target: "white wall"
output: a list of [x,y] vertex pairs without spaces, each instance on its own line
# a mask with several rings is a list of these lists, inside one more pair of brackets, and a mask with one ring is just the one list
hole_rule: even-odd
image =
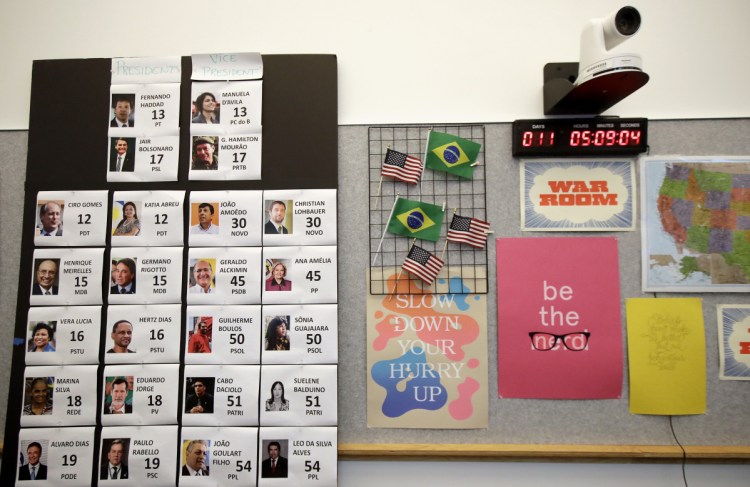
[[[476,462],[417,462],[343,461],[339,463],[339,487],[380,487],[390,485],[417,487],[425,486],[436,487],[470,486],[475,487],[536,487],[543,486],[568,487],[683,487],[681,464],[625,464]],[[750,465],[703,465],[687,464],[686,469],[687,484],[691,487],[748,487],[750,475]]]
[[746,88],[750,73],[746,50],[750,43],[750,31],[745,24],[750,16],[750,3],[746,0],[543,0],[510,1],[484,0],[381,0],[373,1],[329,0],[174,0],[113,2],[97,0],[50,1],[46,0],[7,0],[2,7],[3,27],[0,31],[3,61],[0,91],[5,95],[0,113],[0,129],[27,129],[32,59],[173,55],[213,52],[257,51],[267,54],[290,53],[337,53],[339,70],[339,124],[501,122],[542,116],[542,69],[546,62],[577,62],[580,30],[588,18],[602,17],[628,3],[637,7],[644,18],[641,32],[620,47],[641,54],[651,82],[609,111],[620,116],[643,116],[654,119],[750,117],[750,99]]

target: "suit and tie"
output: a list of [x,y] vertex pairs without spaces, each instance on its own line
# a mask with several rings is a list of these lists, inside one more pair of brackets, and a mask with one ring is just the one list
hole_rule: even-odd
[[274,466],[271,457],[262,462],[262,467],[261,478],[284,478],[288,477],[288,465],[287,458],[279,456],[276,460],[276,465]]
[[[183,465],[181,470],[182,476],[191,476],[191,474],[186,465]],[[209,474],[209,467],[205,467],[205,468],[200,470],[200,475],[203,476],[208,476]]]
[[[100,479],[103,480],[114,478],[111,475],[111,468],[109,462],[107,464],[102,466],[100,470]],[[128,479],[128,466],[124,464],[120,464],[118,467],[116,479]]]
[[[120,172],[134,172],[134,161],[131,155],[126,153],[122,158]],[[109,172],[116,172],[117,170],[118,155],[114,154],[111,158],[109,168]]]
[[264,233],[267,234],[287,234],[289,233],[287,229],[283,225],[279,225],[281,229],[281,232],[270,220],[266,222],[265,227]]
[[[20,467],[19,470],[18,480],[32,480],[32,467],[29,463]],[[47,480],[47,466],[40,463],[35,464],[35,471],[34,480]]]
[[111,286],[110,290],[110,294],[135,294],[136,292],[136,284],[133,280],[130,290],[123,293],[120,292],[120,287],[119,289],[118,285]]
[[53,296],[58,294],[58,286],[52,286],[50,289],[45,291],[38,283],[34,283],[32,289],[32,295],[46,295],[49,290]]
[[40,235],[45,236],[62,236],[63,234],[63,229],[58,227],[57,229],[51,232],[47,233],[44,229],[44,227],[40,228]]
[[[104,414],[116,414],[111,411],[111,403],[105,403],[103,411]],[[132,413],[133,406],[130,404],[126,403],[124,407],[124,414],[128,414]]]
[[126,120],[128,121],[124,124],[120,122],[115,118],[113,118],[110,122],[110,127],[133,127],[134,125],[132,121],[130,120]]

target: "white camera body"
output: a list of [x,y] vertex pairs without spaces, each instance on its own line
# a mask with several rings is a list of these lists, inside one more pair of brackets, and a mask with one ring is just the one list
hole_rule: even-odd
[[638,31],[641,21],[639,12],[633,7],[626,6],[621,8],[605,17],[600,19],[590,19],[581,32],[579,70],[575,85],[580,85],[593,78],[609,73],[627,71],[642,71],[642,60],[639,54],[612,51],[612,49],[633,36]]

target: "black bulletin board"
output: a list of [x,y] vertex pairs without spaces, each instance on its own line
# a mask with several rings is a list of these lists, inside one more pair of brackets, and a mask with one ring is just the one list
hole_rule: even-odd
[[[37,60],[33,65],[31,102],[20,261],[14,337],[24,336],[29,305],[31,267],[34,249],[33,233],[37,192],[45,190],[108,190],[112,191],[125,190],[243,190],[336,188],[338,183],[337,148],[338,135],[337,116],[337,61],[335,55],[263,55],[263,116],[262,179],[255,181],[188,181],[190,154],[190,87],[191,62],[189,57],[182,57],[180,132],[180,152],[178,182],[106,183],[111,59]],[[13,485],[17,471],[17,447],[23,396],[25,349],[22,342],[13,347],[6,425],[2,446],[3,458],[0,485]],[[107,282],[102,275],[102,323],[105,323]],[[100,356],[99,377],[104,363]],[[186,204],[184,222],[189,222]],[[183,266],[188,262],[185,251]]]

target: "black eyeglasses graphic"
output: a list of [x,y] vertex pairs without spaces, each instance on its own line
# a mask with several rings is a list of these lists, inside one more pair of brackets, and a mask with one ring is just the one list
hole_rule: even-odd
[[572,351],[582,351],[586,349],[591,332],[578,332],[558,335],[544,332],[529,332],[533,349],[540,351],[548,351],[553,349],[560,339],[566,349]]

